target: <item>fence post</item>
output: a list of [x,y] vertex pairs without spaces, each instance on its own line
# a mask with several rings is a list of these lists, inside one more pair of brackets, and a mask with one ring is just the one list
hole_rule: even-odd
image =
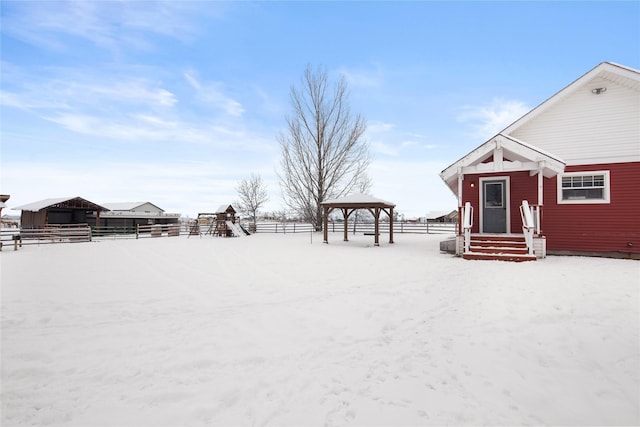
[[136,224],[136,239],[138,239],[139,235],[139,224]]

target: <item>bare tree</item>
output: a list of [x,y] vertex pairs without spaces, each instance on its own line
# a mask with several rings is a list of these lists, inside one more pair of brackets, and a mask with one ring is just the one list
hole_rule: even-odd
[[257,217],[257,212],[269,199],[266,187],[260,175],[252,173],[249,179],[242,179],[236,189],[240,198],[239,205],[239,209],[243,212],[247,214],[252,218],[255,230],[256,219]]
[[[365,173],[360,178],[356,186],[357,190],[361,193],[368,194],[371,189],[373,182],[370,176]],[[360,210],[356,210],[353,215],[354,215],[353,222],[353,233],[355,234],[356,232],[358,220],[363,218],[373,217],[370,212],[366,211],[361,214]]]
[[348,194],[360,181],[370,162],[368,146],[362,137],[366,129],[366,121],[358,114],[352,116],[349,105],[346,79],[343,77],[330,87],[327,71],[319,66],[315,71],[308,65],[301,80],[300,90],[292,86],[290,95],[294,114],[286,118],[288,128],[286,133],[281,133],[278,137],[282,152],[280,177],[283,194],[286,204],[315,226],[316,230],[321,230],[323,213],[321,202]]

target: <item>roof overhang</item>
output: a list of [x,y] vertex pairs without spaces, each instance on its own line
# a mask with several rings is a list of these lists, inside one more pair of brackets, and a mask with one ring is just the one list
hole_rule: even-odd
[[321,203],[322,206],[329,208],[350,208],[357,209],[380,208],[392,208],[396,206],[394,203],[382,200],[366,194],[356,193],[340,198],[328,200]]
[[540,173],[545,177],[549,178],[563,172],[566,164],[563,160],[545,151],[509,136],[499,134],[494,137],[448,167],[440,173],[440,177],[444,180],[454,194],[458,196],[458,178],[467,175],[472,175],[492,173],[506,173],[520,171],[528,171],[532,176]]
[[79,197],[65,197],[61,198],[47,199],[13,208],[13,209],[17,210],[37,212],[43,209],[72,209],[103,212],[104,211],[108,211],[108,209],[102,206]]

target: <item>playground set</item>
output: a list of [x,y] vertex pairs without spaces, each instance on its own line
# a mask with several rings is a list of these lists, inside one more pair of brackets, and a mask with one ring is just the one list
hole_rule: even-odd
[[189,230],[189,236],[196,235],[200,236],[207,235],[222,237],[239,237],[251,234],[241,225],[234,209],[231,205],[222,205],[213,213],[199,213],[198,218],[191,223]]

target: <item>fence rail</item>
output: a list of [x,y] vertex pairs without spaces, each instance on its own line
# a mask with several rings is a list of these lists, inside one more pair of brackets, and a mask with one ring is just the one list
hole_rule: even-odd
[[135,238],[136,234],[136,227],[130,226],[117,227],[111,226],[93,226],[92,229],[92,236],[95,238],[110,238],[114,239],[129,238]]
[[[188,233],[187,225],[179,223],[173,224],[139,225],[134,228],[128,227],[90,227],[85,224],[63,225],[51,225],[43,228],[33,229],[2,229],[0,233],[0,242],[6,246],[16,241],[15,245],[21,245],[60,243],[88,242],[95,238],[109,238],[118,239],[125,238],[134,239],[165,236],[170,237]],[[393,229],[396,234],[408,233],[423,234],[435,234],[456,233],[456,223],[420,223],[394,222]],[[287,222],[259,222],[254,229],[253,224],[246,224],[244,227],[256,233],[308,233],[316,230],[311,223]],[[374,223],[348,223],[348,232],[353,233],[374,233]],[[344,229],[342,222],[330,222],[328,226],[329,232],[341,233]],[[389,233],[389,223],[385,222],[379,224],[379,233]]]
[[[455,233],[457,224],[455,223],[422,223],[400,222],[394,222],[393,227],[394,233],[436,234]],[[313,225],[309,223],[288,223],[284,222],[276,223],[256,223],[255,233],[292,233],[311,232],[315,230]],[[348,231],[352,233],[370,233],[374,232],[375,224],[358,222],[358,223],[348,223]],[[344,226],[342,222],[330,222],[328,225],[328,232],[343,232]],[[389,233],[389,222],[381,222],[379,225],[379,233]],[[253,230],[252,225],[249,229]]]
[[181,225],[176,223],[177,224],[166,224],[144,225],[137,225],[136,230],[136,239],[143,237],[159,237],[166,236],[171,237],[180,235]]
[[14,240],[19,241],[20,246],[24,245],[37,244],[62,243],[88,242],[92,240],[91,228],[87,225],[61,226],[52,226],[35,229],[2,229],[1,234],[1,241]]

